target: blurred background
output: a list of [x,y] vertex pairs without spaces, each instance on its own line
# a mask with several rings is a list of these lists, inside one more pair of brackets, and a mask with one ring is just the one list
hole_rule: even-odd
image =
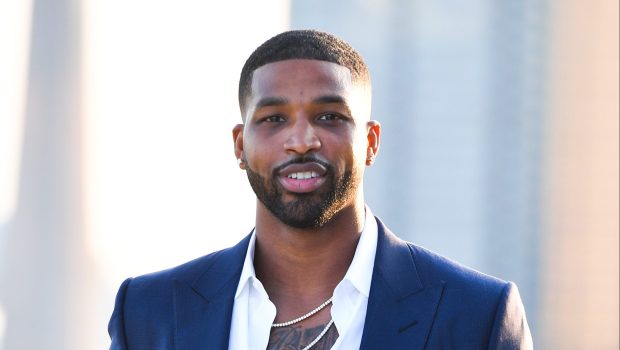
[[266,39],[289,28],[314,28],[335,33],[355,46],[367,60],[373,78],[373,116],[384,125],[378,162],[366,172],[366,202],[399,236],[480,270],[518,283],[537,349],[618,349],[618,209],[618,63],[618,2],[614,0],[569,0],[473,1],[431,0],[310,1],[72,0],[4,0],[0,2],[0,349],[102,349],[108,347],[107,325],[117,288],[124,278],[170,267],[237,242],[253,228],[255,198],[233,155],[232,126],[240,121],[236,98],[238,75],[247,56]]

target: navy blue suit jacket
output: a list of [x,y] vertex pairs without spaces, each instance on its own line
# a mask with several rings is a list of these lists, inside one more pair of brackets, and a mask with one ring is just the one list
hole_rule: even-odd
[[[378,244],[362,340],[360,349],[530,349],[531,338],[520,298],[515,285],[477,272],[398,238],[378,220]],[[177,350],[227,349],[234,298],[249,240],[249,235],[235,246],[203,257],[171,269],[127,280],[121,285],[108,329],[112,340],[111,350],[140,350],[171,349]]]

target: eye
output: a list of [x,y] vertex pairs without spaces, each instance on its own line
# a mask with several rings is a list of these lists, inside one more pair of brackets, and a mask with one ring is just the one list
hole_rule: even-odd
[[285,120],[282,116],[278,115],[273,115],[271,116],[265,117],[262,121],[270,123],[280,123],[285,121]]
[[335,113],[326,113],[321,115],[316,119],[320,120],[325,121],[335,121],[344,120],[345,118],[339,114]]

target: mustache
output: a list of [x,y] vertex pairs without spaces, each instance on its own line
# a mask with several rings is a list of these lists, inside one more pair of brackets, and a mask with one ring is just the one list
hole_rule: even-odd
[[311,162],[319,164],[326,168],[329,173],[333,170],[333,166],[328,162],[324,160],[320,159],[313,155],[303,155],[286,161],[275,167],[273,173],[276,174],[280,173],[282,169],[290,165],[295,164],[311,163]]

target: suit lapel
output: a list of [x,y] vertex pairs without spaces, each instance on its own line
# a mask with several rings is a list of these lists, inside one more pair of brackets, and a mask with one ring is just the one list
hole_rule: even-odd
[[378,243],[365,323],[360,349],[398,349],[402,348],[413,349],[423,349],[432,324],[444,286],[444,282],[434,285],[424,285],[420,278],[410,249],[406,242],[399,239],[386,228],[378,218]]
[[[409,246],[392,233],[377,218],[378,228],[378,243],[365,323],[360,350],[377,349],[424,348],[445,283],[425,286],[420,278]],[[197,278],[193,281],[175,280],[174,303],[176,322],[176,350],[201,349],[227,349],[228,345],[234,298],[249,241],[249,236],[233,247],[217,253],[212,258],[212,263],[202,271],[196,271]]]
[[177,350],[212,349],[227,349],[235,294],[249,241],[249,236],[233,247],[217,253],[212,257],[213,261],[204,271],[197,272],[198,276],[194,281],[175,281],[174,305],[176,320],[176,340]]

